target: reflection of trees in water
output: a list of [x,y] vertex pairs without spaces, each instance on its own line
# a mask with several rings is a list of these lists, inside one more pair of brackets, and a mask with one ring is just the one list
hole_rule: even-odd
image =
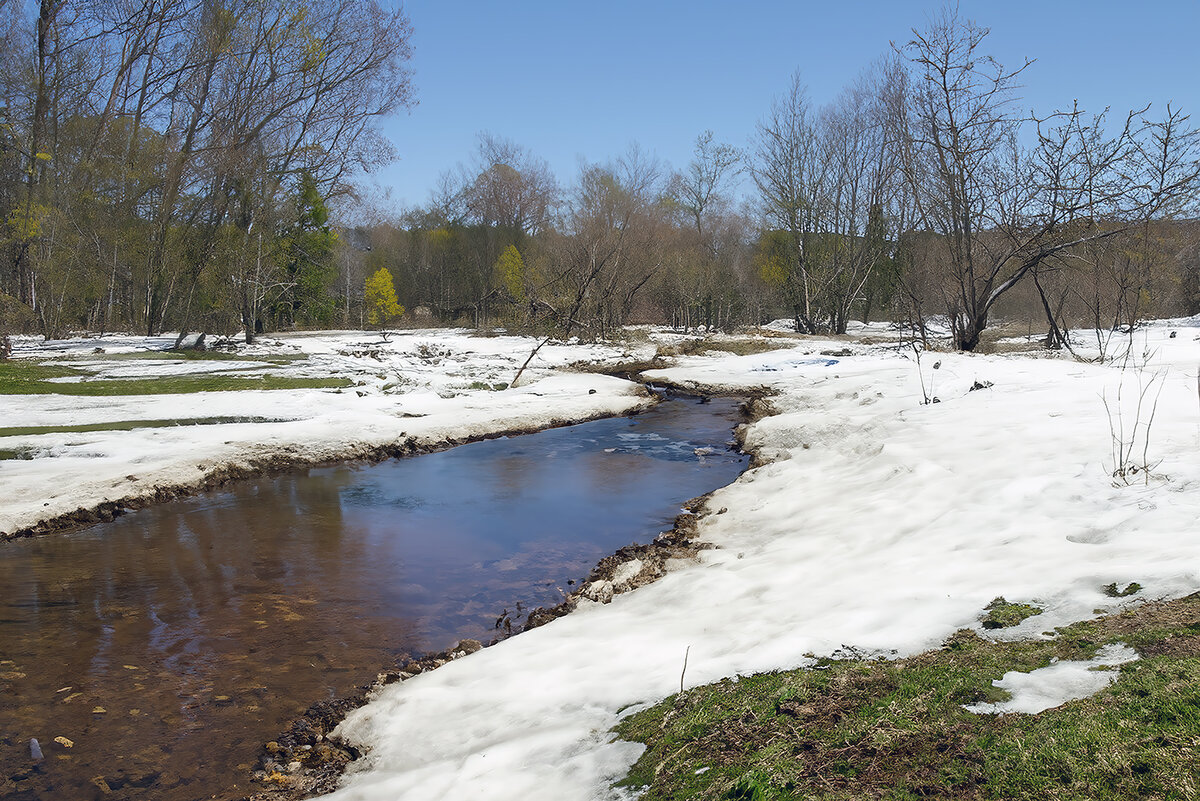
[[[322,606],[316,600],[358,578],[355,572],[370,561],[364,545],[345,535],[336,484],[297,477],[253,483],[234,492],[165,505],[77,534],[9,544],[0,566],[0,582],[9,598],[0,632],[5,657],[18,656],[24,677],[0,698],[0,728],[14,737],[0,748],[0,762],[13,765],[27,762],[28,736],[39,736],[48,749],[53,736],[64,733],[76,740],[69,771],[63,768],[38,791],[49,797],[87,796],[92,775],[114,775],[112,743],[120,743],[123,774],[164,772],[155,794],[194,775],[232,775],[258,744],[272,737],[312,700],[348,692],[387,662],[387,647],[408,637],[403,623],[368,619],[356,622],[347,638],[346,604]],[[237,738],[211,736],[213,731],[240,732]]]
[[[171,797],[166,786],[236,773],[238,764],[313,700],[347,692],[387,663],[389,650],[438,651],[464,635],[489,640],[500,611],[556,603],[569,578],[582,578],[601,557],[645,532],[645,518],[732,478],[737,473],[703,475],[674,463],[630,453],[604,453],[619,432],[640,432],[626,420],[611,420],[580,429],[496,442],[362,469],[334,468],[246,483],[228,491],[148,509],[75,535],[7,543],[0,564],[0,621],[0,660],[15,660],[0,669],[0,764],[23,764],[30,736],[77,735],[70,768],[79,791],[45,790],[44,797],[80,797],[91,792],[90,778],[113,770],[112,746],[119,743],[126,773],[163,771],[150,792],[157,798]],[[721,421],[708,434],[719,444],[729,433]],[[648,427],[676,439],[674,430]],[[517,498],[507,509],[497,498]],[[174,797],[197,797],[182,789]]]

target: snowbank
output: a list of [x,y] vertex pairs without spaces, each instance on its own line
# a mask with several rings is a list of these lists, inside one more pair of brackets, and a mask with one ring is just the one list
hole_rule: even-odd
[[536,342],[526,337],[476,337],[465,332],[432,330],[397,336],[385,344],[378,336],[357,332],[289,336],[241,349],[240,355],[256,358],[305,357],[274,362],[167,359],[111,359],[92,352],[102,346],[106,355],[157,350],[173,345],[174,338],[108,337],[44,343],[31,339],[16,340],[16,357],[60,359],[56,363],[87,371],[89,381],[151,378],[242,370],[247,374],[307,378],[347,378],[356,386],[341,390],[236,391],[140,396],[0,395],[0,427],[69,426],[135,421],[212,420],[214,424],[71,433],[47,433],[0,437],[0,449],[21,454],[22,458],[0,459],[0,532],[15,532],[54,518],[107,503],[159,495],[163,490],[199,486],[214,475],[253,471],[264,465],[313,463],[372,455],[378,448],[394,446],[418,450],[503,432],[533,430],[581,420],[627,413],[651,402],[636,384],[600,375],[560,370],[568,366],[643,357],[647,354],[612,347],[550,344],[541,350],[517,388],[495,391],[510,382]]
[[[719,547],[655,583],[389,688],[345,721],[339,733],[369,750],[331,799],[593,799],[619,796],[608,788],[638,756],[641,746],[612,741],[609,730],[623,712],[679,690],[685,652],[690,648],[684,683],[690,687],[735,674],[796,666],[846,647],[901,656],[934,647],[959,627],[978,627],[985,605],[997,595],[1045,609],[1003,635],[1024,638],[1142,597],[1180,596],[1200,588],[1200,466],[1196,368],[1200,361],[1200,330],[1151,328],[1138,332],[1138,351],[1153,354],[1143,371],[1032,356],[926,355],[918,362],[896,349],[853,347],[847,357],[821,354],[846,343],[797,340],[794,348],[744,357],[714,355],[682,359],[679,366],[649,376],[687,386],[772,389],[778,414],[755,424],[747,439],[768,462],[714,495],[699,534]],[[1130,405],[1133,387],[1152,379],[1162,384],[1146,451],[1154,469],[1128,485],[1114,480],[1110,409],[1120,408],[1125,431],[1144,437],[1149,419]],[[1111,599],[1102,588],[1136,581],[1146,589],[1132,599]]]

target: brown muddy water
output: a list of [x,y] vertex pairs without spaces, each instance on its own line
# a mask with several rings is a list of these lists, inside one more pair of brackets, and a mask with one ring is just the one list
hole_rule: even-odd
[[[401,657],[442,650],[461,638],[492,639],[502,611],[518,622],[524,610],[556,604],[602,557],[631,542],[647,542],[669,527],[682,502],[731,482],[746,466],[745,457],[728,449],[738,412],[734,400],[675,399],[635,417],[598,421],[368,466],[342,466],[247,482],[229,489],[140,511],[77,533],[0,543],[0,799],[151,799],[167,801],[243,798],[257,751],[314,701],[344,696]],[[38,739],[45,761],[33,763],[29,739]]]

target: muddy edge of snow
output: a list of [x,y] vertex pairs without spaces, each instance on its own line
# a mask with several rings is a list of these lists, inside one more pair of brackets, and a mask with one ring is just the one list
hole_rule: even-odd
[[[375,679],[342,698],[314,703],[274,740],[261,747],[252,776],[259,788],[247,797],[248,801],[296,801],[334,791],[349,764],[364,753],[330,734],[350,712],[370,702],[376,693],[386,686],[438,668],[515,635],[543,625],[576,609],[582,603],[610,603],[614,597],[658,580],[679,562],[695,560],[701,551],[716,547],[698,539],[699,522],[705,516],[722,514],[727,510],[710,508],[711,492],[683,503],[684,511],[675,518],[673,527],[647,544],[627,545],[600,560],[580,585],[555,607],[539,607],[527,612],[522,621],[505,610],[496,617],[497,636],[486,644],[469,638],[440,653],[403,659],[378,673]],[[737,390],[716,386],[676,386],[657,380],[654,385],[675,396],[743,398],[740,408],[741,421],[733,430],[738,449],[751,457],[750,469],[762,465],[757,453],[746,448],[745,433],[753,422],[776,413],[767,390]],[[611,374],[638,380],[639,366],[632,366]]]

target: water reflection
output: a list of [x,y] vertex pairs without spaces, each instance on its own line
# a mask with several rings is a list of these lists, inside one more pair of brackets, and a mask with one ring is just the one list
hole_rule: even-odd
[[[557,603],[569,580],[580,580],[599,558],[632,541],[646,541],[669,526],[682,501],[731,481],[744,466],[725,448],[734,416],[733,402],[672,401],[636,418],[601,421],[371,466],[331,468],[239,485],[231,490],[148,509],[77,534],[6,543],[0,551],[0,797],[17,799],[106,798],[234,798],[259,745],[315,700],[346,694],[400,654],[440,650],[462,637],[490,639],[500,610]],[[35,771],[29,757],[29,738],[38,737],[47,758]]]

